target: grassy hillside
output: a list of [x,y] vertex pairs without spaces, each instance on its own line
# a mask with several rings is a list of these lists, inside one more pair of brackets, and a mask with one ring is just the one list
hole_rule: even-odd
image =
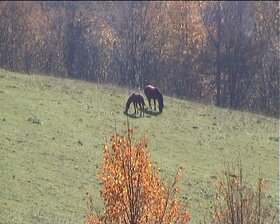
[[[131,90],[105,85],[104,86],[80,81],[59,79],[52,77],[16,74],[0,70],[0,223],[82,223],[85,219],[85,194],[87,190],[94,194],[97,210],[101,210],[102,203],[99,197],[99,191],[102,187],[97,176],[98,168],[101,162],[103,146],[115,131],[122,132],[127,118],[123,113],[126,100]],[[182,190],[182,197],[189,200],[190,211],[193,218],[192,223],[198,223],[213,192],[215,179],[219,177],[226,164],[232,166],[241,156],[248,183],[255,185],[259,177],[267,178],[268,182],[266,189],[268,198],[277,208],[279,200],[278,187],[279,187],[278,170],[279,153],[278,120],[260,115],[217,108],[213,106],[190,102],[164,96],[165,102],[165,107],[162,114],[155,116],[146,113],[144,118],[129,118],[130,124],[136,128],[136,139],[145,134],[149,139],[149,148],[153,161],[162,171],[162,175],[167,178],[173,177],[180,164],[185,167],[185,174],[181,182]]]

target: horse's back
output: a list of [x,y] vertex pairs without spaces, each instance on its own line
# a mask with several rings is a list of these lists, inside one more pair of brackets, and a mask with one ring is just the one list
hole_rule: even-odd
[[158,87],[152,86],[153,85],[148,85],[144,88],[144,92],[147,97],[149,96],[154,97],[158,97],[156,96],[161,95],[161,93]]
[[155,89],[155,87],[151,85],[147,85],[146,87],[145,85],[144,92],[146,89],[146,91]]
[[144,97],[143,94],[139,93],[136,93],[134,97],[135,101],[141,103],[144,101]]
[[147,85],[144,89],[144,92],[147,97],[150,96],[151,96],[151,93],[152,95],[155,89],[155,87],[151,85]]

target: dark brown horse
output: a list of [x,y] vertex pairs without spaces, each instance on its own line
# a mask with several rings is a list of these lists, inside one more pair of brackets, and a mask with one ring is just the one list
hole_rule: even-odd
[[158,101],[158,105],[159,111],[161,114],[164,106],[163,101],[163,97],[159,89],[158,88],[151,85],[147,85],[144,89],[144,92],[147,98],[149,103],[149,107],[151,108],[151,99],[155,100],[154,101],[154,110],[156,110],[156,100]]
[[[133,103],[135,111],[135,115],[140,109],[140,116],[143,115],[144,117],[144,108],[145,104],[143,95],[139,93],[132,93],[129,97],[126,103],[126,107],[125,112],[127,114],[129,108],[131,103]],[[139,105],[139,109],[138,107]]]

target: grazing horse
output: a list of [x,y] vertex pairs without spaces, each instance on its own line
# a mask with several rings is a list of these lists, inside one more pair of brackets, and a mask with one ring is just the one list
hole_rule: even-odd
[[163,101],[163,97],[159,89],[158,88],[151,85],[148,85],[144,88],[144,92],[147,98],[149,103],[149,107],[151,108],[151,99],[155,100],[154,101],[154,110],[156,110],[156,99],[158,102],[159,111],[161,114],[164,106]]
[[[134,107],[135,111],[135,115],[140,109],[140,116],[143,115],[144,117],[144,108],[145,104],[143,95],[139,93],[132,93],[129,97],[126,103],[126,107],[125,112],[127,114],[129,108],[131,103],[133,102]],[[137,107],[138,105],[139,107],[139,108]]]

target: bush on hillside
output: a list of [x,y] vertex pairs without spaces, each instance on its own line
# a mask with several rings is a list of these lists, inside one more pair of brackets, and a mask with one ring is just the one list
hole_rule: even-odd
[[178,199],[178,181],[183,168],[180,168],[172,184],[167,184],[166,181],[159,179],[159,170],[152,165],[149,154],[147,150],[147,140],[144,138],[136,144],[132,142],[132,137],[134,130],[128,127],[127,136],[116,134],[111,138],[111,145],[104,145],[103,158],[102,165],[99,172],[99,176],[103,183],[103,188],[101,191],[101,195],[104,200],[105,207],[103,215],[96,215],[93,208],[92,196],[87,192],[87,217],[86,224],[117,223],[137,224],[139,223],[144,224],[163,223],[161,224],[178,223],[187,223],[190,219],[190,215],[187,210],[186,205],[182,205]]
[[[103,157],[102,164],[99,171],[99,176],[103,184],[101,195],[104,201],[104,213],[98,216],[94,210],[92,196],[87,192],[87,217],[85,224],[125,223],[128,224],[168,224],[175,223],[179,224],[188,223],[191,218],[186,205],[184,205],[178,200],[179,192],[178,184],[182,168],[177,173],[172,184],[167,184],[167,182],[159,178],[160,170],[152,165],[150,157],[147,148],[147,140],[145,137],[137,143],[132,142],[132,137],[134,133],[134,129],[127,128],[125,135],[117,134],[112,136],[110,145],[105,145],[103,149]],[[216,187],[216,192],[210,202],[212,207],[203,214],[210,214],[211,216],[207,223],[212,224],[271,224],[278,223],[276,217],[277,213],[273,207],[268,205],[264,188],[266,183],[266,179],[260,178],[256,188],[249,187],[245,180],[241,162],[239,162],[236,169],[224,171],[222,177],[218,181]]]
[[217,183],[215,196],[211,202],[212,203],[211,210],[211,224],[268,224],[277,223],[276,214],[277,214],[271,206],[269,206],[266,199],[264,187],[266,183],[266,180],[262,178],[259,179],[256,189],[249,187],[245,180],[241,162],[239,162],[236,169],[224,171],[221,180]]

